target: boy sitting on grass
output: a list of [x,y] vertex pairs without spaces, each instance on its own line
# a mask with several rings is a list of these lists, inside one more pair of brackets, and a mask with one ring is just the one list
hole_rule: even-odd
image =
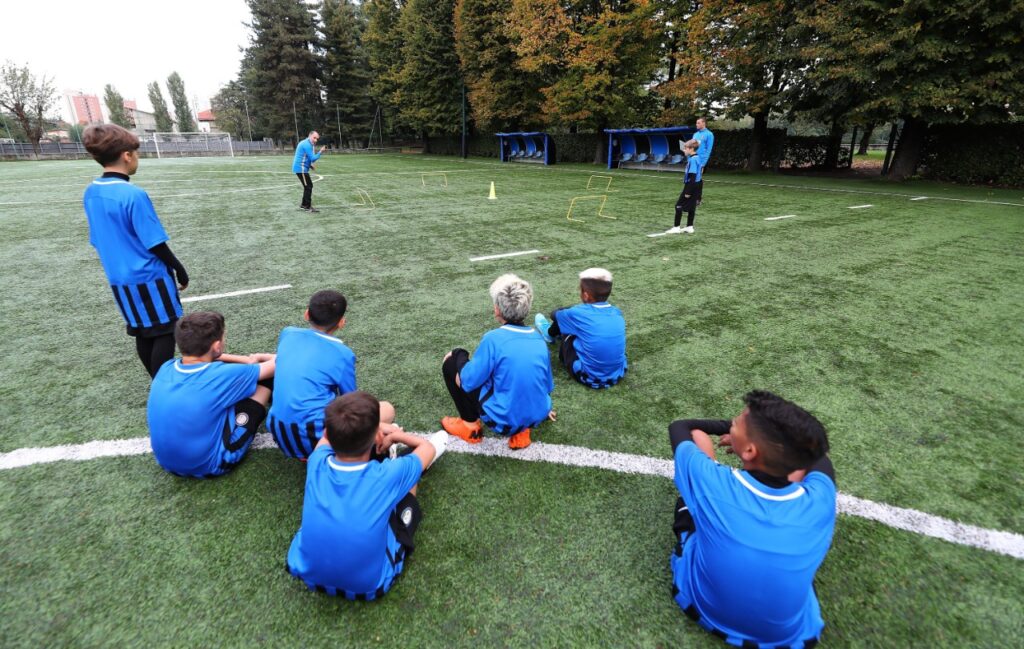
[[[731,645],[747,647],[812,647],[819,641],[824,624],[812,581],[830,546],[836,517],[836,490],[826,431],[820,422],[802,408],[767,391],[752,391],[743,398],[747,406],[734,420],[686,420],[673,422],[668,429],[675,460],[675,482],[681,497],[677,500],[674,527],[677,544],[671,559],[674,599],[687,616]],[[709,435],[720,435],[719,446],[728,446],[742,460],[743,470],[718,465]]]
[[[310,323],[310,328],[286,327],[280,334],[277,351],[274,398],[268,417],[267,426],[285,456],[306,460],[324,434],[324,409],[338,396],[356,390],[355,353],[333,334],[346,326],[347,299],[339,291],[322,290],[313,294],[303,318]],[[391,403],[384,401],[381,405],[381,423],[392,424],[396,415]]]
[[[287,557],[287,567],[290,573],[304,582],[309,589],[353,599],[374,600],[386,594],[403,569],[405,560],[414,549],[413,536],[422,517],[416,495],[416,486],[422,474],[444,450],[447,437],[442,431],[426,437],[408,434],[393,426],[379,443],[377,433],[380,423],[381,404],[370,394],[357,391],[337,397],[325,411],[326,432],[308,461],[301,525],[292,542]],[[412,448],[411,454],[393,459],[373,460],[371,455],[385,453],[397,442]]]
[[549,321],[542,313],[535,316],[535,325],[548,344],[560,337],[559,359],[572,377],[582,384],[596,389],[609,387],[616,384],[623,376],[627,370],[625,321],[621,311],[607,301],[612,289],[612,273],[604,268],[589,268],[579,274],[581,304],[569,308],[555,309]]
[[496,279],[490,287],[494,316],[501,325],[484,335],[471,360],[468,350],[457,348],[445,355],[442,366],[443,377],[460,416],[442,418],[441,424],[445,431],[470,443],[479,443],[483,436],[481,419],[497,434],[509,436],[509,447],[515,449],[529,447],[531,430],[546,419],[554,420],[550,395],[554,387],[548,350],[537,330],[523,323],[531,308],[533,296],[530,284],[512,274],[505,274]]
[[266,416],[275,366],[274,354],[255,354],[244,356],[225,354],[225,320],[219,312],[195,312],[187,315],[176,323],[175,339],[182,356],[179,360],[168,360],[158,371],[152,383],[147,406],[147,418],[154,455],[160,466],[173,474],[185,477],[207,478],[223,475],[240,463],[250,446],[257,429]]

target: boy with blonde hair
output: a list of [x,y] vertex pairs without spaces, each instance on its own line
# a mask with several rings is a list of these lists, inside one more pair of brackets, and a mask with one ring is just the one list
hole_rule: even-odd
[[479,443],[483,438],[482,426],[483,422],[496,433],[509,437],[509,447],[515,449],[529,447],[531,430],[547,419],[554,419],[550,395],[554,387],[548,351],[543,339],[535,328],[523,324],[531,309],[533,296],[530,284],[513,274],[505,274],[496,279],[490,287],[494,316],[501,326],[486,333],[471,358],[467,349],[455,348],[443,358],[442,372],[446,385],[458,411],[458,417],[443,417],[441,424],[445,431],[470,443]]

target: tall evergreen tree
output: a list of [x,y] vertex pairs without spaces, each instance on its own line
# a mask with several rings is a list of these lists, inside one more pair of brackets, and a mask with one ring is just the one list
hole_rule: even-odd
[[147,89],[149,98],[154,110],[154,117],[156,124],[156,128],[158,132],[171,132],[173,129],[173,121],[171,117],[166,103],[162,95],[160,87],[156,81],[148,84]]
[[384,114],[386,122],[393,122],[392,117],[397,115],[397,97],[398,79],[402,65],[402,36],[398,29],[401,10],[396,0],[366,0],[361,7],[366,19],[366,26],[362,40],[371,73],[370,96]]
[[133,129],[134,125],[124,105],[124,101],[123,97],[111,84],[107,84],[104,89],[104,101],[106,105],[110,122],[127,129]]
[[513,49],[513,42],[508,25],[510,6],[506,0],[457,0],[455,11],[455,30],[456,48],[466,81],[473,120],[481,128],[490,130],[529,129],[540,127],[543,122],[540,109],[543,98],[540,89],[548,84],[542,75],[525,71],[518,65],[519,57]]
[[197,126],[187,96],[184,83],[180,75],[175,71],[170,74],[167,79],[167,86],[175,112],[175,118],[179,132],[196,132]]
[[453,17],[455,0],[409,0],[402,11],[397,27],[404,40],[402,46],[402,64],[397,80],[398,86],[396,96],[399,115],[403,123],[422,135],[458,133],[461,129],[462,83],[458,57],[454,48]]
[[243,82],[250,94],[250,108],[255,113],[262,133],[279,140],[290,141],[303,138],[310,129],[323,129],[320,61],[317,56],[318,42],[315,17],[309,6],[300,0],[246,0],[252,15],[250,42],[243,60]]
[[368,131],[373,114],[373,106],[370,94],[370,73],[369,64],[361,40],[364,29],[364,19],[358,7],[346,0],[324,0],[321,10],[324,56],[324,82],[326,94],[326,123],[333,124],[329,129],[326,125],[324,135],[337,136],[340,130],[342,137],[364,136]]

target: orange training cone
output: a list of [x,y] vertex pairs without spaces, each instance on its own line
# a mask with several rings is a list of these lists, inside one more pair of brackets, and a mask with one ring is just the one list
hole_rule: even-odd
[[490,186],[490,192],[488,198],[490,200],[496,200],[495,184],[494,181],[491,181]]

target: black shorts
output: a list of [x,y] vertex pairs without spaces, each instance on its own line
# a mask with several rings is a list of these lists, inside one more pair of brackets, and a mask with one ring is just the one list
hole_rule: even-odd
[[422,519],[422,511],[415,495],[409,492],[398,502],[389,519],[390,526],[397,540],[402,546],[403,557],[396,557],[396,561],[402,560],[413,552],[415,546],[413,537]]

